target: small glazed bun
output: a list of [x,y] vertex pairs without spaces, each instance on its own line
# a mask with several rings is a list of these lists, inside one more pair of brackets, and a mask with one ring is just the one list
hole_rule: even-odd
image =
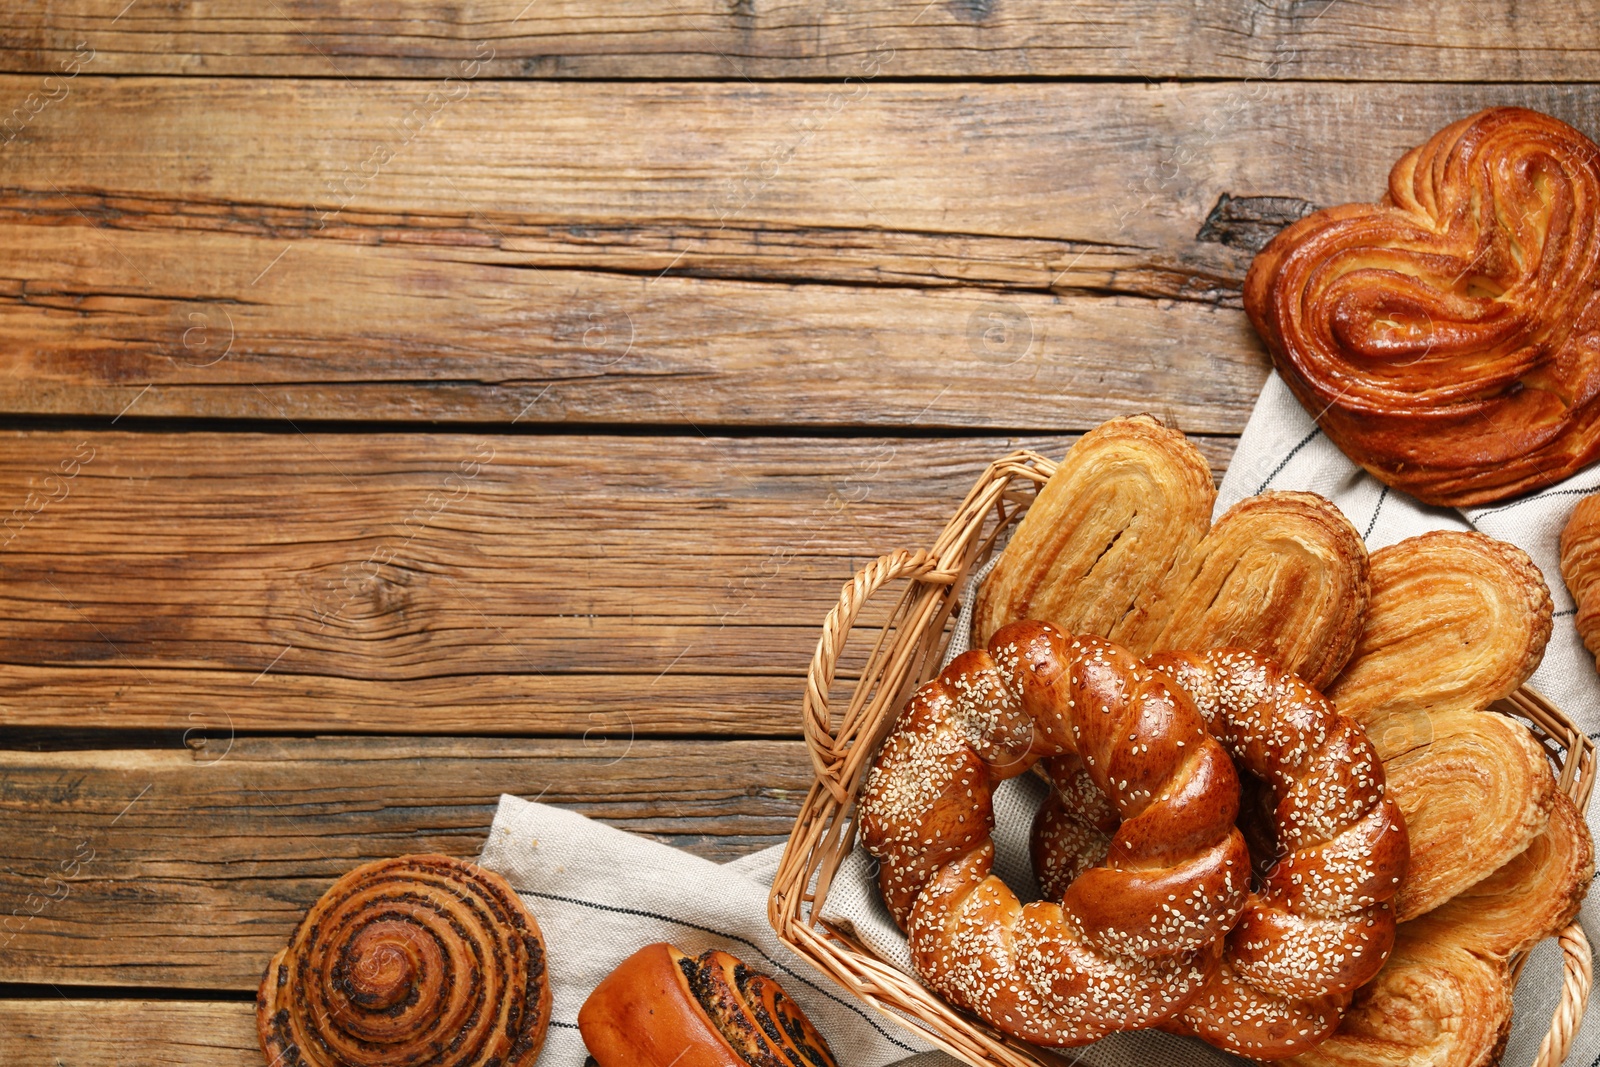
[[711,949],[696,959],[665,942],[648,945],[622,962],[589,996],[579,1013],[579,1029],[597,1067],[837,1067],[830,1049],[804,1014],[773,979],[751,969],[729,953]]

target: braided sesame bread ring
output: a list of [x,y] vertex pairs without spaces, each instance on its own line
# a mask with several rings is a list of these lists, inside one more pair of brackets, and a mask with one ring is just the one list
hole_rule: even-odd
[[1405,874],[1410,846],[1401,809],[1387,795],[1382,762],[1363,730],[1304,682],[1257,654],[1238,650],[1209,650],[1204,652],[1164,653],[1146,659],[1146,666],[1166,675],[1194,700],[1208,727],[1242,769],[1272,789],[1275,854],[1230,937],[1219,976],[1183,1014],[1179,1026],[1216,1046],[1257,1059],[1275,1059],[1301,1052],[1334,1031],[1353,990],[1375,977],[1393,948],[1395,921],[1391,903]]
[[[891,912],[908,934],[915,968],[935,990],[1009,1034],[1042,1045],[1071,1046],[1165,1021],[1180,1012],[1213,975],[1219,943],[1240,915],[1248,889],[1248,851],[1236,826],[1240,785],[1232,763],[1187,697],[1124,649],[1099,638],[1069,638],[1048,624],[1026,621],[1002,627],[984,650],[965,652],[913,695],[870,769],[858,802],[862,841],[881,862],[880,886]],[[997,781],[1022,774],[1039,759],[1074,752],[1121,819],[1104,864],[1083,872],[1055,902],[1022,903],[993,874],[991,789]]]

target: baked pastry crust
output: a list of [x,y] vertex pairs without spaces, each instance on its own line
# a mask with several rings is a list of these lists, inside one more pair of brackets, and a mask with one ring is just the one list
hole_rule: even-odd
[[1358,992],[1341,1027],[1318,1047],[1288,1062],[1299,1067],[1384,1067],[1419,1064],[1431,1067],[1483,1067],[1498,1062],[1512,1024],[1512,958],[1565,927],[1576,915],[1594,870],[1592,838],[1581,813],[1566,795],[1557,793],[1548,828],[1529,847],[1490,876],[1427,915],[1398,927],[1395,950],[1379,978]]
[[695,958],[664,942],[646,946],[625,960],[592,991],[579,1012],[578,1027],[594,1061],[601,1067],[790,1067],[801,1062],[812,1067],[836,1067],[832,1051],[807,1017],[772,978],[753,970],[728,952],[712,949]]
[[1030,618],[1047,620],[1066,632],[1104,637],[1142,656],[1166,649],[1232,647],[1256,649],[1319,688],[1343,669],[1360,632],[1369,592],[1367,548],[1336,506],[1313,493],[1271,492],[1241,501],[1212,526],[1215,491],[1206,461],[1181,433],[1167,429],[1149,415],[1108,421],[1076,443],[1035,499],[977,596],[973,641],[981,645],[1002,625]]
[[1402,922],[1427,912],[1485,879],[1531,844],[1546,828],[1558,794],[1550,766],[1530,732],[1523,724],[1491,712],[1453,711],[1432,715],[1429,742],[1385,761],[1392,797],[1405,814],[1411,837],[1411,861],[1395,905],[1397,917]]
[[1376,979],[1357,993],[1339,1029],[1316,1047],[1285,1062],[1296,1067],[1485,1067],[1497,1063],[1509,1032],[1513,990],[1503,964],[1479,956],[1457,944],[1419,936],[1404,925],[1399,929],[1389,962]]
[[1337,507],[1315,493],[1272,492],[1245,499],[1226,512],[1164,582],[1163,596],[1146,602],[1142,626],[1123,628],[1127,646],[1141,656],[1164,649],[1251,648],[1300,676],[1315,689],[1326,685],[1346,664],[1361,633],[1369,596],[1369,560],[1362,538]]
[[1387,759],[1428,734],[1410,727],[1418,714],[1481,709],[1517,690],[1538,667],[1551,632],[1552,603],[1541,573],[1519,548],[1480,534],[1439,531],[1415,537],[1375,552],[1371,561],[1372,592],[1364,626],[1350,663],[1328,692],[1342,712],[1363,723]]
[[1585,645],[1600,667],[1600,494],[1585,497],[1578,503],[1563,530],[1560,541],[1560,568],[1563,579],[1576,604],[1575,625]]
[[1558,482],[1600,456],[1600,152],[1584,134],[1549,116],[1521,108],[1496,108],[1457,121],[1402,157],[1390,172],[1387,195],[1377,204],[1349,204],[1316,212],[1284,229],[1258,254],[1245,280],[1244,305],[1286,382],[1332,440],[1376,477],[1427,502],[1460,506],[1492,502]]
[[1026,619],[1046,619],[1068,633],[1092,634],[1123,643],[1120,635],[1140,625],[1143,608],[1164,586],[1167,572],[1203,538],[1209,526],[1216,493],[1210,466],[1184,435],[1145,415],[1107,421],[1075,443],[1028,510],[980,592],[975,609],[974,645],[981,648],[1001,626]]
[[270,962],[258,992],[256,1021],[266,1060],[277,1067],[376,1067],[387,1064],[532,1067],[543,1047],[552,1009],[543,938],[536,922],[502,878],[479,867],[440,855],[413,855],[367,864],[344,875],[309,909],[288,943]]

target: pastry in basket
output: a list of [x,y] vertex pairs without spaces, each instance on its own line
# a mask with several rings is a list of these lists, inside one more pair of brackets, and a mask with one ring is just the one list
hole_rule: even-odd
[[1363,725],[1385,758],[1396,800],[1407,813],[1413,852],[1410,873],[1395,906],[1401,921],[1430,910],[1496,870],[1543,832],[1556,791],[1549,763],[1525,726],[1484,710],[1522,685],[1540,663],[1551,629],[1552,604],[1541,575],[1522,550],[1476,533],[1434,532],[1377,551],[1372,558],[1372,599],[1354,657],[1328,692],[1341,711]]
[[539,1056],[550,1020],[551,1000],[543,940],[535,919],[498,875],[442,855],[414,855],[367,864],[344,875],[314,904],[267,969],[256,1000],[260,1045],[271,1067],[422,1067],[426,1065],[532,1067]]
[[[1274,539],[1265,531],[1238,540],[1265,558],[1328,559],[1303,582],[1215,583],[1193,595],[1182,582],[1167,580],[1145,588],[1135,616],[1143,620],[1179,618],[1183,601],[1204,603],[1201,624],[1183,628],[1182,639],[1195,646],[1264,643],[1251,628],[1250,608],[1281,621],[1276,649],[1336,648],[1331,657],[1298,659],[1297,666],[1337,679],[1331,692],[1341,710],[1364,725],[1386,761],[1390,795],[1407,815],[1412,847],[1411,868],[1395,904],[1401,919],[1422,914],[1487,878],[1543,832],[1557,798],[1553,773],[1530,732],[1517,721],[1484,710],[1522,684],[1537,666],[1549,633],[1551,607],[1541,577],[1521,550],[1476,534],[1435,533],[1380,551],[1366,568],[1365,550],[1306,553],[1289,538]],[[1035,869],[1047,891],[1055,891],[1083,870],[1103,861],[1120,817],[1100,799],[1080,762],[1063,756],[1045,764],[1056,787],[1038,816],[1033,838]],[[989,579],[1067,612],[1103,598],[1105,578],[1090,567],[1048,575],[1041,566],[1055,544],[1071,544],[1077,533],[1060,525],[1029,523],[1030,509]],[[1101,487],[1077,473],[1093,456],[1075,457],[1076,447],[1038,495],[1057,515],[1090,514]],[[1196,453],[1176,434],[1125,436],[1118,419],[1090,435],[1104,452],[1110,437],[1122,451]],[[1360,559],[1362,599],[1331,625],[1326,590],[1355,585],[1340,561]],[[979,595],[976,631],[1003,622],[1006,598]],[[1246,835],[1268,869],[1278,847],[1269,835],[1251,834]],[[1162,641],[1125,624],[1119,633],[1138,637],[1141,653]],[[1204,573],[1205,567],[1156,562],[1165,575]],[[1094,538],[1123,547],[1127,530],[1100,530]],[[1295,626],[1348,637],[1300,641]],[[1413,934],[1408,952],[1415,958],[1429,949],[1426,933]],[[1275,597],[1310,601],[1319,607],[1298,614]],[[1142,507],[1159,513],[1171,506],[1153,500]],[[1145,463],[1170,466],[1177,461],[1164,455]],[[1246,775],[1247,798],[1262,792]],[[1495,1019],[1493,1001],[1478,1009]]]
[[[892,914],[907,932],[918,974],[947,999],[1017,1038],[1055,1047],[1085,1044],[1117,1031],[1177,1022],[1222,1047],[1258,1057],[1279,1057],[1306,1047],[1336,1027],[1348,995],[1379,972],[1394,930],[1389,901],[1401,881],[1408,852],[1403,816],[1385,796],[1382,765],[1364,734],[1311,688],[1254,653],[1225,650],[1166,655],[1145,663],[1109,640],[1068,636],[1049,624],[1025,621],[1001,627],[982,650],[965,652],[915,692],[869,770],[858,803],[862,841],[881,862],[880,887]],[[1077,873],[1055,901],[1022,904],[992,872],[992,783],[1024,773],[1039,759],[1072,754],[1119,821],[1104,860]],[[1287,849],[1276,875],[1252,892],[1248,850],[1237,827],[1239,789],[1234,760],[1278,789],[1276,833]],[[1218,944],[1237,925],[1224,953]]]
[[1560,481],[1600,456],[1600,154],[1590,138],[1554,118],[1517,107],[1483,111],[1446,127],[1396,162],[1381,202],[1325,208],[1285,228],[1256,257],[1245,282],[1244,305],[1286,382],[1333,442],[1376,477],[1427,502],[1460,506],[1492,502]]
[[1242,646],[1259,651],[1316,686],[1325,685],[1343,667],[1360,632],[1368,595],[1368,559],[1362,539],[1336,507],[1309,493],[1268,493],[1242,501],[1211,525],[1215,491],[1207,462],[1186,438],[1146,415],[1108,421],[1076,443],[1035,499],[977,596],[973,640],[982,643],[1004,624],[1026,618],[1047,619],[1065,631],[1103,636],[1142,656],[1158,649]]
[[1578,503],[1563,530],[1560,540],[1560,567],[1563,580],[1574,600],[1577,609],[1575,624],[1585,646],[1600,664],[1600,494],[1585,497]]
[[1515,957],[1564,928],[1576,915],[1594,869],[1592,840],[1579,810],[1565,795],[1558,793],[1546,831],[1504,867],[1429,914],[1398,928],[1394,953],[1376,980],[1358,992],[1340,1029],[1313,1050],[1290,1061],[1297,1067],[1483,1067],[1498,1062],[1511,1028]]
[[832,1051],[801,1010],[772,978],[753,970],[727,952],[712,949],[695,958],[666,943],[656,943],[636,951],[594,989],[579,1012],[578,1024],[583,1039],[597,1067],[836,1067]]

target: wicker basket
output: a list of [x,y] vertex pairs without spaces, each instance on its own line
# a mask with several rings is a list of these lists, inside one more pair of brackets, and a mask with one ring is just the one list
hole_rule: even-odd
[[[872,954],[850,931],[834,928],[819,918],[833,880],[854,842],[853,805],[866,769],[913,688],[937,672],[948,639],[947,630],[964,577],[991,554],[1004,530],[1018,520],[1057,464],[1036,453],[1018,450],[988,467],[930,550],[897,550],[866,566],[843,588],[840,601],[827,617],[808,676],[802,723],[816,774],[780,863],[769,902],[769,918],[785,944],[854,994],[926,1040],[970,1064],[1012,1067],[1063,1067],[1065,1058],[1006,1036],[950,1006],[914,978]],[[1595,745],[1576,725],[1534,690],[1525,687],[1494,708],[1527,720],[1559,770],[1559,786],[1585,810],[1595,776]],[[1584,1014],[1591,980],[1590,948],[1576,921],[1559,935],[1564,967],[1563,993],[1534,1067],[1561,1065]],[[910,580],[876,639],[842,715],[829,706],[836,670],[856,619],[869,599],[891,582]],[[1527,956],[1514,962],[1517,975]]]

